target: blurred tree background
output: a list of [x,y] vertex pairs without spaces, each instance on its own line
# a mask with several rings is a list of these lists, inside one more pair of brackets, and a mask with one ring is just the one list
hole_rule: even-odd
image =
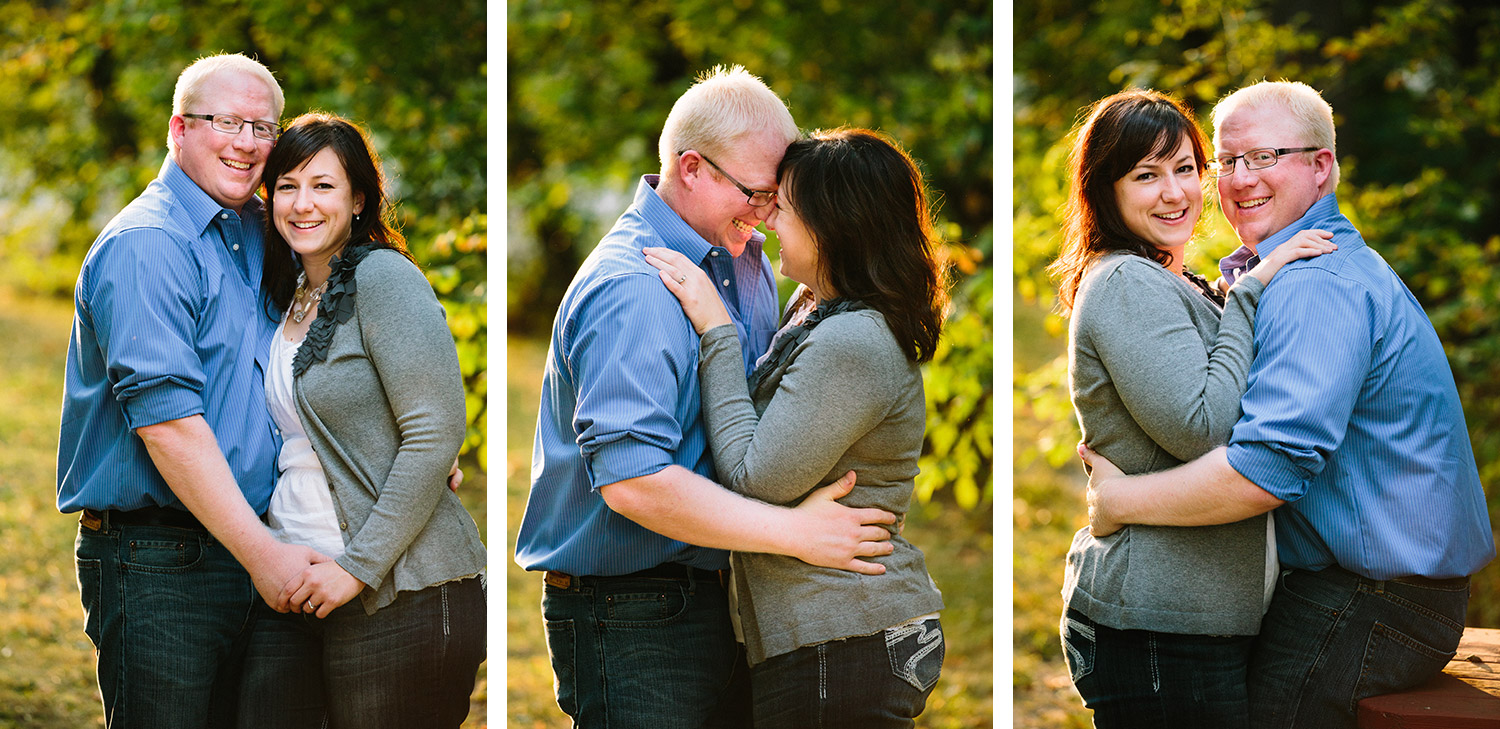
[[[155,177],[166,154],[166,133],[176,75],[198,56],[240,51],[268,65],[286,93],[285,120],[313,108],[341,114],[366,125],[383,160],[403,232],[444,306],[458,348],[468,393],[465,503],[484,526],[486,351],[486,9],[483,0],[460,0],[437,7],[410,0],[343,0],[336,2],[134,0],[102,3],[85,0],[0,1],[0,273],[6,312],[27,312],[27,321],[0,321],[9,343],[6,362],[29,374],[0,379],[0,410],[29,414],[0,421],[0,524],[16,547],[0,576],[0,726],[95,726],[101,713],[91,690],[92,666],[70,563],[73,525],[51,505],[59,401],[72,286],[83,256],[104,224]],[[471,723],[484,723],[482,683]]]
[[[1351,1],[1310,6],[1287,0],[1185,0],[1143,3],[1126,0],[1017,0],[1015,10],[1014,234],[1015,346],[1013,401],[1015,424],[1015,726],[1020,727],[1087,727],[1090,719],[1069,683],[1057,636],[1063,559],[1072,533],[1087,523],[1083,507],[1083,477],[1072,450],[1079,436],[1066,391],[1065,319],[1053,313],[1055,289],[1042,269],[1056,254],[1069,132],[1083,106],[1129,86],[1151,87],[1176,94],[1194,108],[1205,129],[1212,104],[1232,90],[1262,79],[1298,79],[1320,90],[1334,108],[1342,180],[1338,194],[1341,208],[1420,299],[1444,343],[1461,395],[1494,526],[1500,521],[1500,321],[1493,313],[1500,300],[1500,200],[1496,199],[1500,146],[1500,9],[1488,2],[1447,0]],[[1198,242],[1189,248],[1189,268],[1215,273],[1215,260],[1238,245],[1217,208],[1206,211]],[[1500,627],[1500,568],[1493,563],[1475,577],[1468,624]]]
[[[509,340],[508,483],[512,522],[518,522],[526,490],[541,358],[557,306],[577,267],[630,202],[640,175],[658,172],[656,140],[671,105],[699,74],[718,64],[742,64],[784,98],[803,130],[849,125],[880,129],[901,141],[920,162],[939,204],[938,215],[954,275],[954,304],[936,360],[923,368],[930,408],[916,509],[953,526],[909,537],[937,559],[927,538],[947,538],[968,555],[989,542],[992,510],[992,84],[991,5],[987,0],[793,3],[782,0],[604,0],[592,3],[525,0],[508,4],[507,317]],[[943,618],[977,626],[967,637],[950,629],[949,662],[923,726],[977,726],[989,723],[989,580],[960,587],[933,571],[951,606]],[[535,598],[540,581],[511,567],[510,719],[528,726],[562,726],[552,695]],[[973,589],[984,620],[954,608],[962,589]],[[942,696],[946,686],[982,692],[979,702]],[[968,671],[978,686],[952,680]],[[989,574],[989,549],[983,548],[983,574]],[[777,258],[774,234],[766,251]]]

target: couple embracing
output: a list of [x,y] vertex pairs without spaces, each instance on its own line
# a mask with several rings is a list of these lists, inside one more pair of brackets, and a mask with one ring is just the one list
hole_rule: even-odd
[[[1332,110],[1314,89],[1296,82],[1260,82],[1228,95],[1214,107],[1212,146],[1180,103],[1156,91],[1130,90],[1098,101],[1075,132],[1063,252],[1050,269],[1059,277],[1062,307],[1070,310],[1070,387],[1083,438],[1078,451],[1090,469],[1089,526],[1076,535],[1067,558],[1061,633],[1071,677],[1099,727],[1353,727],[1360,699],[1412,687],[1437,674],[1453,655],[1463,631],[1470,577],[1495,555],[1489,520],[1454,381],[1441,344],[1416,298],[1343,214],[1335,196],[1339,173]],[[1215,180],[1220,207],[1243,246],[1220,263],[1222,277],[1214,283],[1183,269],[1183,254],[1203,210],[1205,181]]]
[[[584,262],[562,300],[546,362],[526,510],[517,537],[516,562],[544,579],[543,611],[559,706],[579,727],[911,727],[938,679],[945,647],[937,613],[944,606],[919,549],[900,535],[924,438],[925,406],[919,364],[933,357],[947,300],[924,182],[913,160],[889,138],[863,129],[838,129],[802,137],[780,97],[742,68],[715,68],[677,99],[659,139],[660,175],[644,175],[630,207]],[[781,313],[760,222],[779,236],[781,274],[802,284]]]

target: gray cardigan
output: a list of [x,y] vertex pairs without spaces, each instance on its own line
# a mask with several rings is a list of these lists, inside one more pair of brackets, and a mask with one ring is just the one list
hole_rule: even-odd
[[[1069,363],[1072,399],[1085,442],[1128,474],[1155,472],[1187,462],[1226,442],[1239,413],[1253,351],[1254,310],[1264,286],[1255,277],[1245,276],[1230,290],[1223,313],[1198,290],[1154,261],[1130,254],[1112,254],[1093,264],[1080,286],[1070,322]],[[1186,634],[1245,635],[1258,633],[1266,587],[1268,515],[1231,524],[1188,528],[1132,526],[1098,540],[1085,527],[1076,534],[1068,555],[1063,594],[1066,605],[1109,627]]]
[[334,328],[325,361],[312,363],[293,383],[297,410],[329,482],[347,552],[335,562],[368,586],[359,596],[368,615],[392,602],[399,591],[411,591],[482,572],[486,554],[475,523],[445,481],[465,435],[465,398],[456,350],[441,307],[421,271],[397,252],[375,249],[355,268],[354,315]]
[[[907,511],[925,429],[925,404],[919,367],[905,357],[879,312],[863,310],[831,316],[818,324],[781,365],[760,383],[752,401],[744,374],[741,352],[733,326],[720,326],[704,334],[699,348],[703,409],[720,482],[738,493],[776,504],[798,504],[813,488],[826,485],[853,469],[858,483],[840,502],[853,507],[877,507],[901,515]],[[796,648],[854,636],[868,635],[943,608],[941,595],[927,573],[922,552],[899,535],[892,536],[893,554],[867,559],[886,565],[886,574],[873,576],[809,565],[795,558],[772,554],[733,552],[731,558],[749,661],[753,665]]]

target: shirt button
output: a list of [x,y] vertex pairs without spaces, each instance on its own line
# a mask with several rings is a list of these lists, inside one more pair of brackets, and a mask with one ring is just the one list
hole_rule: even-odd
[[724,279],[722,283],[724,287],[728,287],[730,284],[730,280],[728,279]]
[[340,522],[340,529],[343,530],[347,530],[347,522]]
[[233,250],[237,251],[241,248],[239,244],[234,244],[232,247]]
[[225,219],[226,221],[229,217],[229,214],[226,212],[221,212],[221,219]]
[[713,257],[717,257],[718,255],[718,251],[714,250],[716,251],[711,251],[710,255]]

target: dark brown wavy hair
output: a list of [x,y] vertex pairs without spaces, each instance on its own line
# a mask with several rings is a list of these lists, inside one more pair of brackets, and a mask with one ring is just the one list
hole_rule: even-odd
[[351,222],[349,245],[368,244],[397,251],[414,262],[396,225],[394,213],[384,193],[385,180],[379,160],[364,130],[349,120],[324,112],[308,112],[292,120],[281,134],[269,155],[262,174],[263,194],[266,210],[265,255],[262,289],[267,301],[267,314],[276,321],[292,301],[300,268],[294,254],[274,224],[275,189],[277,180],[286,173],[299,167],[323,149],[332,148],[339,159],[351,184],[353,196],[364,195],[363,214]]
[[890,137],[871,130],[848,127],[817,131],[789,146],[778,168],[778,182],[792,177],[787,199],[813,238],[824,277],[840,297],[860,300],[882,314],[906,356],[915,363],[931,360],[941,332],[947,300],[946,268],[939,258],[939,244],[924,178],[914,160]]
[[1068,161],[1069,194],[1064,210],[1063,240],[1059,257],[1047,268],[1059,285],[1059,309],[1069,312],[1088,265],[1109,252],[1123,251],[1167,264],[1171,255],[1130,231],[1120,214],[1113,185],[1144,159],[1162,159],[1174,153],[1185,135],[1190,141],[1201,181],[1206,170],[1208,142],[1185,106],[1176,99],[1154,90],[1130,89],[1099,100],[1079,113],[1083,120],[1074,129],[1075,140]]

